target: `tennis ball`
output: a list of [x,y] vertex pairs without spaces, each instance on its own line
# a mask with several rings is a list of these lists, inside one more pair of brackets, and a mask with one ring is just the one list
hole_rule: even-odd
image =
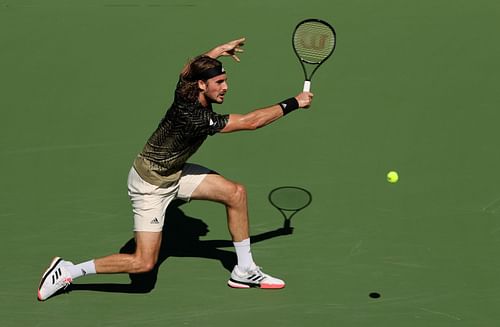
[[396,183],[398,181],[399,177],[397,172],[395,171],[389,171],[387,175],[387,181],[390,183]]

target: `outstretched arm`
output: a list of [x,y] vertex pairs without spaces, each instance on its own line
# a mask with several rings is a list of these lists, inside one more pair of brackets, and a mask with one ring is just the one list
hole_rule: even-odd
[[[245,130],[255,130],[271,123],[283,116],[290,111],[282,104],[277,104],[272,106],[255,110],[243,115],[239,114],[230,114],[228,122],[224,128],[220,131],[224,133]],[[313,94],[309,92],[302,92],[295,97],[290,99],[295,99],[298,108],[308,108],[310,105],[312,100]],[[290,102],[285,105],[290,106]]]
[[[207,52],[201,56],[207,56],[216,59],[222,56],[231,56],[235,61],[240,62],[240,58],[236,54],[245,51],[241,48],[244,44],[246,39],[244,38],[240,38],[226,43],[218,46]],[[194,58],[184,65],[181,74],[186,75],[190,64]]]
[[204,54],[210,57],[216,59],[222,56],[231,56],[235,61],[240,62],[240,60],[236,53],[243,52],[242,46],[244,45],[246,38],[241,38],[226,43],[218,46]]

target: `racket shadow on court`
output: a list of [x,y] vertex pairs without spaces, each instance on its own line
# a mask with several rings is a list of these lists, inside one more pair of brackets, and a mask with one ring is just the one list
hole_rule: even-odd
[[[85,284],[71,284],[66,291],[81,291],[79,290],[91,291],[125,293],[149,293],[155,288],[160,266],[170,257],[197,257],[218,260],[227,271],[231,272],[237,262],[236,253],[222,248],[229,248],[233,249],[233,244],[231,240],[200,240],[200,237],[205,236],[209,233],[209,226],[201,219],[186,216],[180,208],[185,202],[180,200],[174,200],[167,209],[162,241],[158,261],[153,270],[147,273],[137,274],[129,274],[130,284],[105,283]],[[255,243],[267,240],[276,237],[291,234],[291,229],[280,228],[252,236],[250,242]],[[134,253],[136,244],[134,239],[132,238],[120,249],[120,253]]]
[[269,194],[268,198],[270,203],[280,212],[283,218],[283,229],[293,233],[293,229],[291,225],[292,218],[299,212],[311,204],[312,200],[312,196],[310,192],[303,188],[295,186],[282,186],[272,190]]

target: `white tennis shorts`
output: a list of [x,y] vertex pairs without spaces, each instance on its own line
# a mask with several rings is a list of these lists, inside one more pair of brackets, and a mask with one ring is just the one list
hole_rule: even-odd
[[134,219],[134,231],[161,232],[164,224],[165,212],[171,201],[177,198],[189,201],[193,192],[211,170],[205,167],[194,164],[185,164],[179,182],[167,188],[163,188],[150,184],[142,179],[132,166],[128,178],[128,193],[132,204]]

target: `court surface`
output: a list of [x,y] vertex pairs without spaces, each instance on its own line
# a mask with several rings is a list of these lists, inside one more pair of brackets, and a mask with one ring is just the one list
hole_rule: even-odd
[[[68,1],[0,0],[0,157],[1,173],[0,204],[0,304],[0,326],[496,326],[499,320],[500,174],[498,87],[500,44],[495,39],[500,26],[500,4],[496,1],[407,1],[287,0],[255,1],[147,0]],[[192,159],[248,186],[254,256],[263,270],[286,280],[288,286],[281,291],[235,290],[225,286],[234,257],[225,222],[225,209],[219,205],[200,201],[171,208],[171,223],[161,265],[142,290],[131,289],[129,275],[93,276],[77,280],[72,291],[41,303],[35,299],[40,275],[54,255],[79,262],[130,248],[132,217],[126,189],[126,178],[130,165],[170,104],[178,73],[187,59],[222,43],[245,35],[248,41],[240,64],[224,59],[231,87],[224,104],[215,108],[219,113],[241,113],[271,104],[299,93],[303,83],[302,71],[291,49],[291,34],[296,23],[311,16],[327,20],[336,27],[338,39],[336,54],[316,73],[311,87],[315,97],[312,109],[294,113],[259,131],[212,136]],[[301,187],[312,194],[312,202],[293,217],[293,234],[283,236],[281,214],[268,202],[268,193],[281,186]],[[387,171],[398,170],[401,180],[395,185],[385,181]],[[382,295],[375,299],[368,296],[373,291]]]

